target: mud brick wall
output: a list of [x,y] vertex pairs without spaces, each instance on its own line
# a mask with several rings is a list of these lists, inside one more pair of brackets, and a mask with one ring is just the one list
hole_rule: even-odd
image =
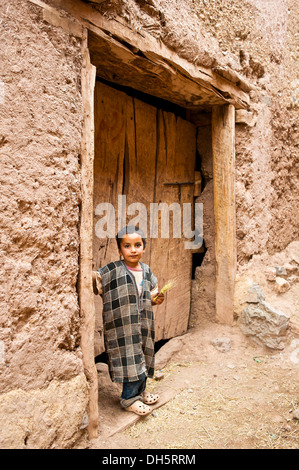
[[53,441],[64,446],[73,439],[84,416],[86,405],[86,384],[79,345],[80,321],[77,291],[79,237],[78,228],[80,197],[80,154],[82,115],[80,83],[81,69],[81,44],[79,39],[43,21],[41,9],[23,0],[14,2],[3,0],[0,5],[1,27],[1,87],[0,122],[1,200],[0,259],[1,278],[0,305],[0,341],[1,347],[0,370],[0,447],[49,447]]

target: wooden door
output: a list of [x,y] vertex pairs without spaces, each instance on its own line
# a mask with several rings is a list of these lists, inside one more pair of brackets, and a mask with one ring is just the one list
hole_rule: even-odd
[[[109,202],[115,209],[115,233],[118,229],[118,217],[120,210],[118,203],[120,195],[125,195],[127,206],[135,202],[141,203],[147,208],[147,245],[142,261],[148,264],[158,279],[160,289],[168,280],[174,280],[176,286],[166,294],[165,302],[160,306],[154,308],[156,331],[156,341],[173,337],[182,334],[187,331],[190,305],[192,258],[191,250],[184,249],[183,226],[183,203],[193,203],[196,138],[195,126],[172,113],[161,110],[97,81],[95,92],[95,123],[94,210],[100,203]],[[152,219],[150,209],[152,203],[180,204],[181,210],[181,238],[173,238],[173,217],[169,218],[169,238],[160,238],[161,230],[158,238],[151,238],[150,233]],[[94,270],[119,257],[115,239],[97,237],[94,229],[93,251]],[[96,336],[95,355],[99,354],[104,350],[102,338],[101,299],[95,295],[97,316],[96,321]],[[94,228],[101,216],[95,215]],[[127,223],[135,216],[127,216]],[[180,186],[174,183],[189,183]]]

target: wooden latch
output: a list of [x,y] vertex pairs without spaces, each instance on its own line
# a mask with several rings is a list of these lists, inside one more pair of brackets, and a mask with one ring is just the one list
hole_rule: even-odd
[[181,186],[184,185],[194,185],[194,182],[190,182],[191,181],[187,182],[178,182],[168,183],[164,183],[164,185],[177,185],[179,190],[179,201],[181,198]]

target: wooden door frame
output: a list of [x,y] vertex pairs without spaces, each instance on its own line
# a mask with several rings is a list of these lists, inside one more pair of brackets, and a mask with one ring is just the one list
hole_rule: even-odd
[[214,208],[215,232],[216,286],[215,287],[216,311],[216,321],[222,323],[231,325],[233,322],[233,311],[234,289],[237,259],[236,256],[236,248],[235,191],[235,109],[233,105],[227,105],[223,106],[214,106],[212,112],[212,144],[213,166]]
[[87,41],[87,29],[85,32],[82,43],[82,50],[83,64],[81,77],[82,83],[83,121],[81,148],[81,198],[80,237],[79,270],[79,280],[78,284],[79,296],[79,302],[81,318],[81,346],[83,357],[83,362],[84,370],[89,386],[89,399],[87,412],[89,421],[88,428],[88,434],[90,439],[96,438],[98,434],[98,422],[99,418],[98,403],[98,385],[97,372],[94,359],[95,304],[94,303],[92,281],[92,267],[93,249],[92,245],[93,233],[93,214],[94,158],[94,90],[96,78],[96,68],[91,64]]
[[[80,229],[80,252],[79,301],[81,316],[81,341],[84,369],[89,386],[89,423],[88,430],[90,439],[97,437],[98,420],[99,416],[98,409],[97,374],[94,362],[93,350],[95,319],[92,288],[93,188],[94,176],[93,172],[94,152],[94,113],[93,109],[94,89],[96,73],[104,73],[103,78],[128,87],[127,74],[122,73],[122,67],[132,65],[128,79],[139,82],[136,89],[172,102],[192,111],[209,109],[212,113],[212,128],[214,179],[216,273],[216,321],[231,324],[233,319],[233,297],[236,260],[235,235],[234,154],[235,109],[246,109],[250,105],[249,94],[251,86],[235,72],[225,66],[212,69],[193,65],[143,30],[142,36],[128,28],[120,19],[107,19],[90,5],[80,0],[51,0],[51,6],[40,0],[28,0],[42,8],[44,20],[82,39],[82,92],[83,114],[81,165],[81,185],[82,195]],[[63,10],[69,14],[67,18],[59,12]]]
[[[233,304],[235,273],[236,269],[235,228],[234,160],[235,152],[235,104],[224,103],[212,106],[212,146],[213,160],[215,236],[216,278],[216,321],[227,324],[233,324]],[[88,157],[82,160],[82,195],[81,217],[82,223],[82,230],[80,238],[82,257],[80,257],[80,305],[81,311],[85,313],[82,320],[82,331],[86,332],[82,338],[82,350],[84,359],[84,366],[91,385],[90,389],[89,424],[89,438],[97,437],[98,416],[97,375],[94,362],[93,353],[95,318],[94,306],[89,301],[93,299],[91,282],[92,262],[92,224],[93,218],[89,208],[93,206],[91,190],[94,181],[93,168],[94,153],[90,147]],[[85,115],[88,123],[85,129],[86,134],[82,141],[91,141],[92,124],[91,122],[93,115],[90,104],[94,97],[90,95],[85,104]],[[94,67],[90,62],[85,72],[89,76],[88,83],[92,82],[94,75]],[[86,54],[90,58],[88,47],[86,45]],[[89,221],[83,229],[83,220]],[[89,188],[84,193],[83,188]]]
[[[234,171],[235,167],[235,106],[226,104],[221,106],[218,105],[212,108],[212,144],[213,166],[214,202],[215,230],[216,284],[216,321],[227,324],[233,324],[233,309],[234,287],[236,267],[235,209]],[[85,65],[82,72],[82,94],[84,109],[84,120],[82,138],[82,195],[80,237],[80,275],[79,282],[80,308],[82,317],[81,344],[83,355],[84,369],[90,385],[89,410],[88,408],[89,422],[88,430],[90,439],[97,437],[99,413],[98,408],[98,396],[97,373],[94,361],[94,344],[95,312],[91,279],[92,267],[93,208],[94,158],[94,122],[93,101],[96,72],[95,67],[91,64],[87,42],[84,48]]]

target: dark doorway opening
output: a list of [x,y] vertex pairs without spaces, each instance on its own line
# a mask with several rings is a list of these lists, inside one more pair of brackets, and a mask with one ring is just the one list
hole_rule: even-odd
[[155,353],[156,353],[170,340],[168,339],[164,339],[157,341],[155,344]]
[[205,255],[207,251],[207,249],[204,241],[203,239],[202,250],[202,251],[197,253],[193,253],[192,256],[192,279],[195,279],[195,272],[197,267],[202,265]]
[[104,352],[99,355],[98,354],[95,358],[95,363],[103,363],[108,364],[107,354],[105,350]]

